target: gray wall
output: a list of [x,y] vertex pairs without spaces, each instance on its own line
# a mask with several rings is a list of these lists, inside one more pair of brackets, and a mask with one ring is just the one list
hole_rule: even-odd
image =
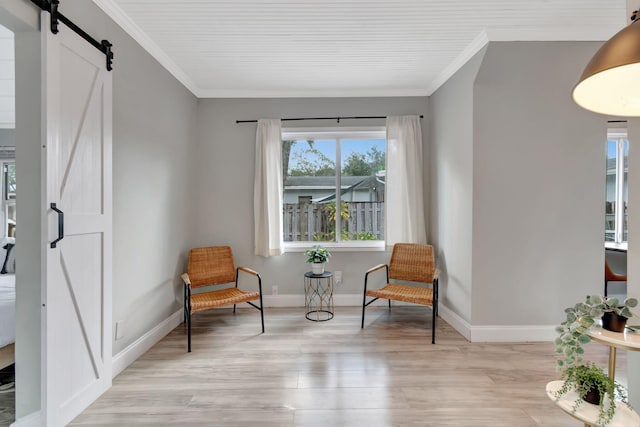
[[606,118],[582,110],[573,103],[570,94],[579,70],[575,64],[585,64],[601,43],[583,42],[492,42],[474,57],[431,97],[431,239],[436,246],[444,272],[442,283],[443,304],[473,327],[506,325],[553,325],[561,320],[563,310],[593,292],[602,292],[602,266],[604,253],[602,237],[605,165],[603,154],[606,137]]
[[120,322],[124,332],[124,338],[114,342],[113,353],[118,353],[180,308],[181,290],[179,279],[191,231],[191,201],[194,197],[190,180],[191,152],[194,139],[197,99],[93,3],[80,0],[67,0],[64,5],[64,14],[79,24],[90,23],[91,32],[98,38],[106,38],[113,42],[115,55],[113,75],[113,209],[114,215],[113,234],[113,322]]
[[0,146],[15,146],[15,129],[0,129]]
[[583,110],[572,101],[571,92],[582,64],[586,64],[600,43],[592,42],[491,42],[477,76],[474,92],[473,261],[472,321],[474,325],[553,325],[563,318],[563,310],[592,293],[601,293],[604,256],[602,232],[604,214],[606,117]]
[[[202,99],[198,109],[198,146],[193,167],[197,175],[194,187],[196,197],[192,202],[198,206],[193,219],[198,231],[197,237],[191,242],[193,246],[220,245],[229,244],[233,249],[236,263],[256,268],[263,277],[266,293],[271,294],[271,285],[279,285],[279,295],[293,294],[303,295],[302,275],[309,269],[301,252],[287,253],[279,257],[265,258],[253,256],[253,193],[256,124],[235,124],[236,119],[373,115],[400,115],[427,114],[428,102],[426,97],[401,97],[397,98],[237,99]],[[388,254],[384,252],[334,252],[327,269],[343,271],[343,283],[337,286],[335,291],[337,299],[342,294],[361,294],[364,272],[373,265],[388,260]],[[338,126],[334,121],[315,122],[284,122],[283,127],[334,127]],[[373,125],[384,125],[385,121],[345,121],[338,125],[342,127]],[[427,139],[427,121],[422,122],[424,145]]]
[[430,210],[430,239],[437,251],[439,268],[443,271],[440,281],[441,291],[441,302],[465,321],[471,322],[472,276],[472,238],[473,136],[473,84],[484,55],[484,49],[478,53],[430,97],[431,116],[430,131],[430,144],[431,154],[429,163],[431,195]]
[[[640,243],[640,211],[640,185],[631,184],[629,188],[628,226],[629,240],[627,259],[627,296],[640,299]],[[637,144],[640,144],[640,118],[629,118],[628,123],[629,142],[630,146],[629,155],[629,183],[640,183],[640,152],[637,148]],[[629,403],[637,409],[640,405],[640,352],[634,351],[627,351],[628,390],[629,396]],[[640,324],[640,310],[635,309],[636,316],[629,320],[629,324]]]

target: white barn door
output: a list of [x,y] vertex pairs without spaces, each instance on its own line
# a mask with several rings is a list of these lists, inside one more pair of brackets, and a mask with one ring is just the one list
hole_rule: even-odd
[[[44,93],[43,112],[46,129],[45,147],[46,157],[46,255],[46,282],[43,288],[43,373],[42,407],[47,426],[62,426],[68,423],[111,386],[112,331],[112,257],[111,86],[111,73],[106,70],[104,55],[60,22],[58,35],[49,31],[49,15],[43,12],[42,19]],[[64,238],[51,247],[62,230]]]

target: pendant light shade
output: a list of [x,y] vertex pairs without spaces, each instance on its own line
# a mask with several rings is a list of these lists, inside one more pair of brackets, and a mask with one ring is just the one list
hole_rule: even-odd
[[640,21],[635,21],[615,35],[601,47],[588,64],[573,92],[573,98],[576,103],[586,109],[598,113],[617,116],[640,116]]

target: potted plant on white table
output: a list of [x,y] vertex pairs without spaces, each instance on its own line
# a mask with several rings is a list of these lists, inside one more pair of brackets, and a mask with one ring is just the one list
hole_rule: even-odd
[[615,298],[608,298],[597,295],[587,296],[586,301],[565,309],[566,319],[556,329],[558,335],[555,341],[555,352],[561,356],[557,361],[557,367],[564,381],[562,387],[553,393],[557,399],[573,390],[577,393],[577,399],[572,409],[574,413],[584,401],[595,404],[599,407],[598,416],[598,422],[605,427],[614,417],[617,405],[621,403],[628,405],[626,392],[623,387],[605,374],[603,370],[592,363],[583,363],[584,345],[590,342],[589,329],[595,324],[597,319],[610,312],[624,316],[625,320],[632,315],[630,309],[636,306],[638,302],[633,298],[629,298],[621,303]]
[[318,245],[316,245],[311,248],[306,250],[304,253],[307,257],[307,262],[312,264],[312,273],[318,275],[324,273],[324,269],[325,263],[329,262],[330,255],[329,251],[325,247]]

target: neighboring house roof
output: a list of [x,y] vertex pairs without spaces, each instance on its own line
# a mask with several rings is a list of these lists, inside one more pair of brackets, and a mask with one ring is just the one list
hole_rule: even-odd
[[[285,191],[304,190],[330,190],[335,188],[335,177],[331,176],[289,176],[285,181]],[[383,173],[376,176],[343,176],[341,180],[341,195],[356,190],[368,190],[377,186],[384,186],[384,181],[385,177]],[[323,197],[318,199],[314,199],[313,202],[323,202],[335,199],[335,192]]]
[[[287,176],[284,185],[285,189],[312,189],[335,188],[335,176]],[[370,185],[376,183],[384,185],[385,181],[385,171],[380,171],[374,176],[342,176],[341,180],[342,188],[348,188],[361,183]]]
[[[616,171],[616,159],[614,158],[607,158],[607,175],[615,175]],[[623,171],[628,172],[628,160]],[[627,157],[625,154],[625,158]]]
[[[335,176],[288,176],[285,181],[285,189],[308,189],[331,188],[335,188],[336,182]],[[352,186],[355,184],[360,182],[369,177],[355,176],[343,176],[341,180],[343,188]]]

